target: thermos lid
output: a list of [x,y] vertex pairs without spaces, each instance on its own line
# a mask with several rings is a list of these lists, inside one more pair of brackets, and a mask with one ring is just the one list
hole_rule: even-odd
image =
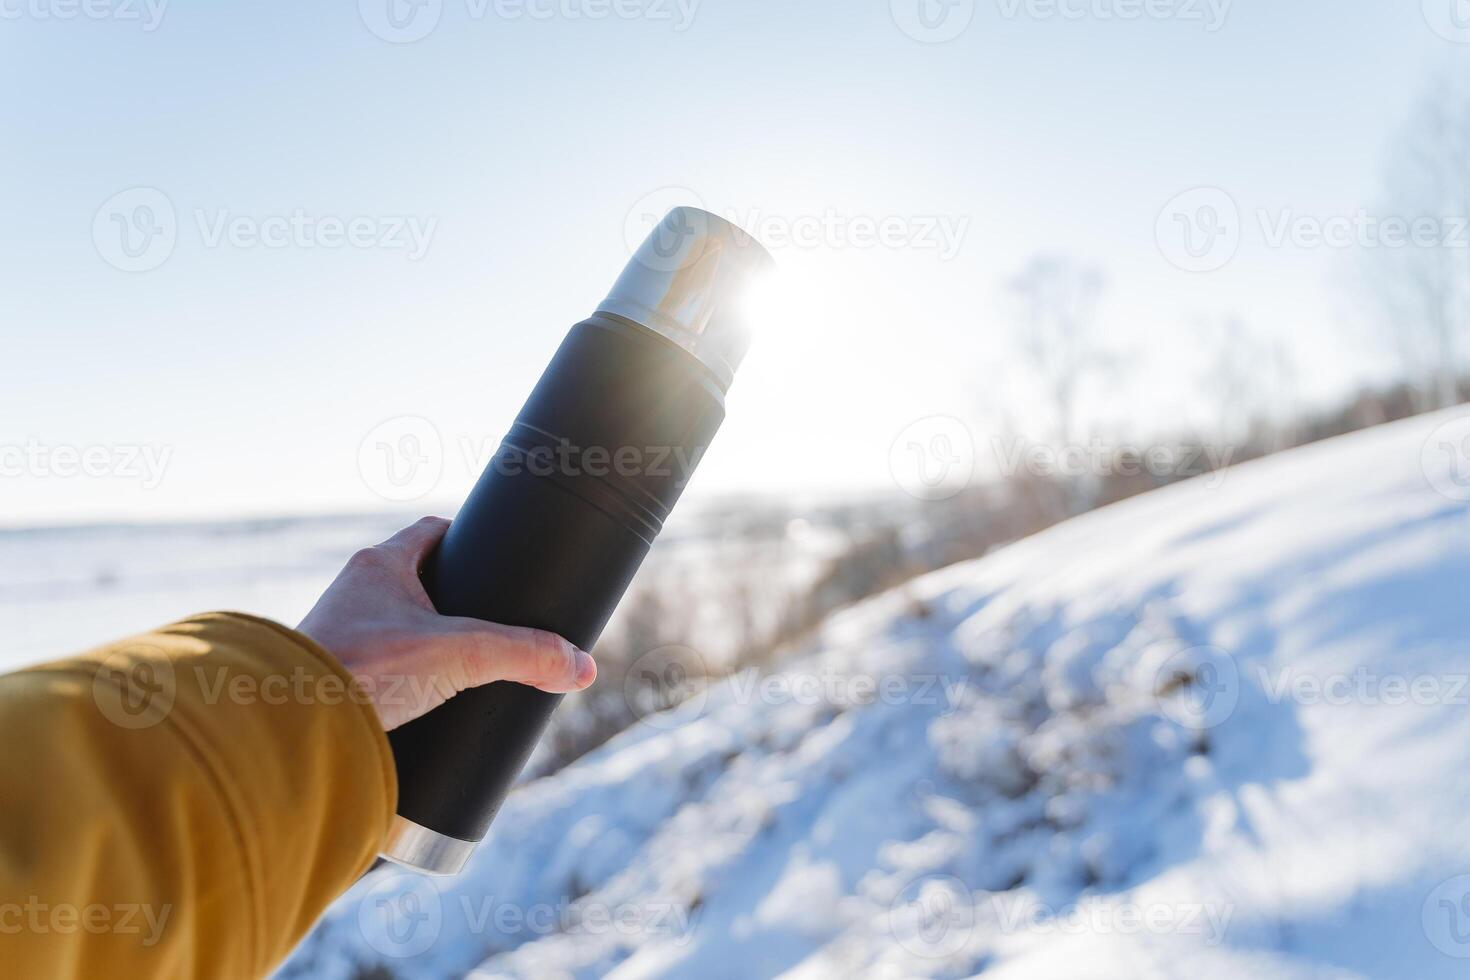
[[689,352],[713,371],[727,389],[749,346],[750,328],[747,297],[753,282],[775,265],[767,250],[742,228],[712,213],[693,207],[677,207],[651,231],[596,312],[618,315],[653,330]]

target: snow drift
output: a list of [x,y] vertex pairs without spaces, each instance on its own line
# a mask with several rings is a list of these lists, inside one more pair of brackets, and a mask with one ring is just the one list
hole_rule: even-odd
[[1460,977],[1470,969],[1470,661],[1466,640],[1470,590],[1470,420],[1453,413],[1419,418],[1305,448],[1113,506],[855,607],[829,620],[815,644],[772,677],[735,677],[643,722],[561,774],[526,785],[512,797],[465,875],[443,882],[385,868],[340,900],[283,972],[330,976],[635,977],[881,976],[1092,977]]

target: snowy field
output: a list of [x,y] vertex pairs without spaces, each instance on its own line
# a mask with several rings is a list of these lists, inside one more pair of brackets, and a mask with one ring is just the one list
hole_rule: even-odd
[[224,608],[254,612],[294,626],[302,618],[353,550],[381,540],[412,519],[410,515],[376,515],[345,518],[287,519],[189,524],[0,530],[0,633],[6,640],[0,651],[0,671],[63,656],[199,612]]
[[1442,414],[1353,435],[1232,470],[1216,488],[1198,480],[1111,507],[840,613],[777,675],[736,677],[644,721],[580,763],[516,792],[464,876],[440,881],[389,868],[369,876],[336,906],[283,972],[323,977],[948,977],[1027,978],[1446,978],[1470,975],[1470,522],[1467,427]]
[[[222,609],[247,611],[295,626],[355,550],[383,540],[421,515],[416,510],[399,513],[223,521],[205,523],[95,526],[0,530],[0,672],[66,655],[199,612]],[[754,536],[730,525],[731,505],[703,506],[695,504],[676,513],[640,574],[640,583],[663,585],[683,596],[719,596],[729,585],[718,569],[737,565],[782,600],[802,593],[816,574],[843,548],[845,538],[834,526],[796,520]],[[718,635],[729,632],[717,601],[689,611],[690,629],[715,656]]]

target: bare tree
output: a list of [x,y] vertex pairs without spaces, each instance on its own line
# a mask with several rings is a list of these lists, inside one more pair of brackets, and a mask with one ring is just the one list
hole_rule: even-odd
[[1423,229],[1406,244],[1391,248],[1380,242],[1370,252],[1370,280],[1393,343],[1411,380],[1420,386],[1425,408],[1445,407],[1458,401],[1458,379],[1463,369],[1465,337],[1470,320],[1470,180],[1470,81],[1446,73],[1437,77],[1412,112],[1394,142],[1385,171],[1387,216]]
[[1296,401],[1296,369],[1289,350],[1277,339],[1269,338],[1252,329],[1238,316],[1229,316],[1221,323],[1217,332],[1218,338],[1204,387],[1213,397],[1217,417],[1214,436],[1222,444],[1248,450],[1250,456],[1278,450],[1289,437],[1291,421],[1299,410]]
[[1075,442],[1077,400],[1084,384],[1091,373],[1111,367],[1111,360],[1097,335],[1096,316],[1105,281],[1101,271],[1065,256],[1044,254],[1033,257],[1018,275],[1007,281],[1008,290],[1018,299],[1021,306],[1019,343],[1042,385],[1054,415],[1054,436],[1062,446]]
[[[1085,386],[1094,375],[1111,371],[1116,361],[1102,341],[1097,326],[1097,309],[1105,286],[1102,271],[1063,255],[1037,254],[1005,285],[1019,305],[1017,343],[1040,385],[1052,415],[1051,441],[1062,451],[1080,443],[1076,408]],[[1015,489],[1042,510],[1049,523],[1090,508],[1095,503],[1095,480],[1061,481],[1030,473],[1010,474]]]

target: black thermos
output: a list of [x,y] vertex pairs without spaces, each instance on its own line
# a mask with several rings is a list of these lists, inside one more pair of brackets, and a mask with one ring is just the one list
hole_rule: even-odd
[[[440,613],[552,631],[590,652],[724,417],[724,396],[748,345],[744,296],[753,278],[770,268],[771,258],[749,234],[716,216],[694,208],[676,208],[654,229],[592,317],[572,327],[499,449],[423,570],[424,585]],[[481,839],[534,749],[561,697],[507,681],[460,693],[432,712],[389,733],[399,780],[398,811],[383,856],[429,873],[457,874]]]

